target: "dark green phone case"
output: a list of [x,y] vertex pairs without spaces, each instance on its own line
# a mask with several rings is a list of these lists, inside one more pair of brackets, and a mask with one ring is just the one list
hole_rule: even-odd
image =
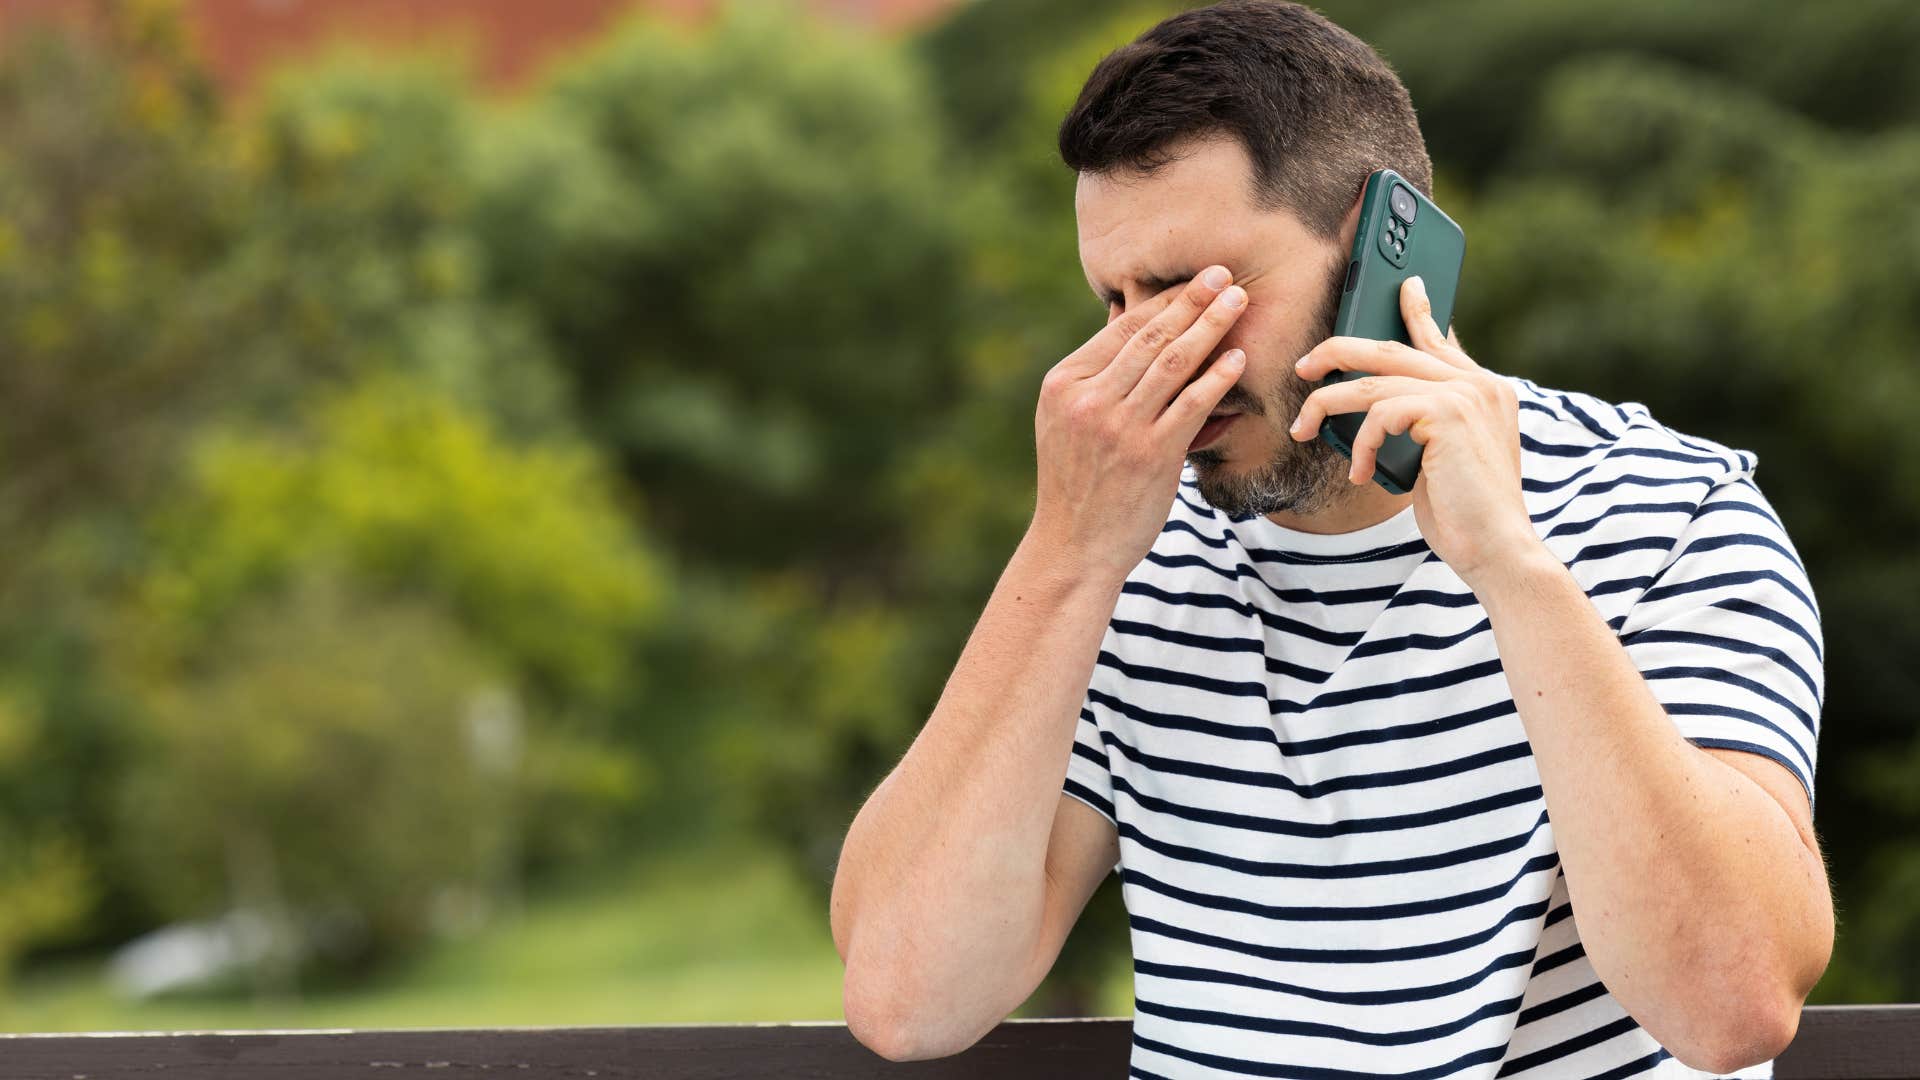
[[[1346,281],[1332,334],[1411,342],[1400,312],[1400,286],[1407,277],[1419,275],[1426,287],[1435,321],[1443,330],[1449,326],[1464,257],[1465,237],[1459,226],[1413,186],[1391,169],[1373,172],[1367,180]],[[1423,447],[1404,432],[1387,435],[1377,453],[1373,480],[1394,495],[1411,491],[1418,474]],[[1365,420],[1365,411],[1331,415],[1321,424],[1320,437],[1351,459],[1351,444]],[[1396,185],[1412,196],[1416,207],[1411,221],[1403,220],[1392,211],[1389,200]],[[1321,382],[1336,383],[1371,373],[1333,370]]]

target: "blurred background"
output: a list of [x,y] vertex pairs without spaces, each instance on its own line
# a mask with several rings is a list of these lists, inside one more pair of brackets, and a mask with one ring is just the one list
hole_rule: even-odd
[[[1033,507],[1033,411],[1041,374],[1105,322],[1077,264],[1071,175],[1055,156],[1054,129],[1097,58],[1183,5],[1109,0],[757,0],[0,0],[0,1027],[10,1031],[331,1026],[457,1026],[839,1019],[840,970],[825,897],[845,825],[922,725]],[[1837,889],[1840,940],[1815,1002],[1920,1001],[1920,362],[1920,6],[1905,0],[1670,5],[1664,0],[1328,0],[1321,8],[1390,59],[1413,92],[1446,206],[1470,237],[1457,330],[1486,367],[1649,407],[1663,423],[1758,453],[1758,477],[1808,563],[1824,615],[1827,685],[1816,814]],[[1125,911],[1109,877],[1044,987],[1015,1015],[1131,1014]]]

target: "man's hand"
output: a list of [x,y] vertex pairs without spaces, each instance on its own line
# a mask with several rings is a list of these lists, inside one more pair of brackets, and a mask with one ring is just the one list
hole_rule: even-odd
[[1477,576],[1537,550],[1541,545],[1522,498],[1517,396],[1505,379],[1478,364],[1436,325],[1422,280],[1408,277],[1401,290],[1402,313],[1414,345],[1346,336],[1329,337],[1296,362],[1300,377],[1314,382],[1334,368],[1373,373],[1315,389],[1305,400],[1291,432],[1296,441],[1314,438],[1328,415],[1365,411],[1367,415],[1353,442],[1350,480],[1357,484],[1371,481],[1377,451],[1387,435],[1407,432],[1423,447],[1420,473],[1412,490],[1416,519],[1427,544],[1472,588]]
[[1114,320],[1052,369],[1044,378],[1036,415],[1038,482],[1035,529],[1079,553],[1079,561],[1118,580],[1125,577],[1153,546],[1175,496],[1186,449],[1212,409],[1245,368],[1244,352],[1234,348],[1201,371],[1203,364],[1245,308],[1246,290],[1230,284],[1226,268],[1215,266],[1185,284],[1170,287]]

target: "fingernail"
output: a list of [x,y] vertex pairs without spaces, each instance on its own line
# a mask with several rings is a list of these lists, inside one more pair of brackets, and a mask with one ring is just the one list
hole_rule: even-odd
[[1244,351],[1236,348],[1229,351],[1221,356],[1221,362],[1230,367],[1238,366],[1244,361],[1245,357]]
[[1229,274],[1223,267],[1215,266],[1206,271],[1203,277],[1203,283],[1210,288],[1217,290],[1225,286],[1229,280]]
[[1419,275],[1413,275],[1406,280],[1415,286],[1421,295],[1425,295],[1424,283]]
[[1223,305],[1230,309],[1238,309],[1245,303],[1246,297],[1244,290],[1237,286],[1231,286],[1222,295]]
[[1295,365],[1297,370],[1304,367],[1308,359],[1308,356],[1303,356],[1297,360]]

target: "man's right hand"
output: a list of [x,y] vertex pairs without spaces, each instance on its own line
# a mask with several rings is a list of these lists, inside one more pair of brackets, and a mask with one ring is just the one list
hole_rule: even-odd
[[[1042,382],[1036,417],[1038,478],[1034,528],[1053,543],[1070,549],[1087,568],[1122,580],[1153,547],[1176,493],[1186,450],[1213,408],[1245,369],[1244,352],[1234,348],[1201,370],[1203,363],[1245,308],[1245,290],[1231,284],[1225,267],[1212,267],[1187,283],[1171,286],[1114,320],[1050,370]],[[1208,274],[1217,272],[1218,287],[1207,283]]]

